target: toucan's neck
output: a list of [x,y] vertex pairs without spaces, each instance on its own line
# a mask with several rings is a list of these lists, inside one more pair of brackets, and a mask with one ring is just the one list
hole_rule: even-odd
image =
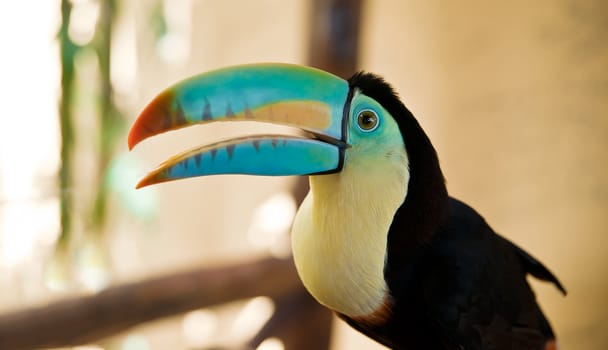
[[403,103],[389,84],[376,75],[361,72],[354,75],[348,80],[351,91],[355,89],[375,100],[381,105],[395,118],[407,152],[408,165],[410,173],[406,199],[399,208],[389,234],[389,258],[400,254],[390,254],[390,250],[405,252],[409,250],[415,250],[431,240],[437,228],[443,221],[446,216],[448,197],[444,179],[436,152],[428,137],[414,116]]
[[351,147],[346,150],[343,168],[337,174],[310,176],[311,190],[298,211],[292,229],[292,248],[297,269],[306,288],[322,304],[350,318],[367,320],[382,311],[393,292],[399,287],[396,274],[406,268],[420,247],[430,242],[445,215],[448,197],[436,153],[428,138],[416,120],[382,79],[368,74],[357,74],[349,80],[351,90],[375,101],[386,111],[383,129],[393,131],[389,136],[371,141],[357,134],[350,135],[348,140]]
[[395,159],[396,167],[386,168],[363,167],[357,160],[351,158],[340,173],[310,177],[311,190],[298,212],[292,230],[292,242],[294,257],[299,274],[305,286],[318,301],[330,308],[349,317],[363,317],[379,312],[383,307],[388,295],[384,275],[384,269],[387,251],[387,234],[396,210],[406,197],[408,177],[407,166],[407,159]]
[[403,288],[401,277],[404,276],[403,269],[408,269],[419,254],[423,253],[425,246],[431,242],[434,236],[447,217],[448,195],[436,152],[428,137],[414,116],[404,105],[390,86],[382,79],[372,74],[358,73],[349,79],[350,89],[357,89],[362,93],[378,102],[393,116],[399,128],[407,153],[409,172],[409,182],[407,192],[407,196],[396,212],[388,234],[385,275],[387,283],[391,292],[397,292],[397,288]]
[[396,213],[388,235],[388,250],[385,273],[386,280],[390,290],[394,293],[399,293],[399,289],[406,287],[403,278],[408,274],[403,270],[410,269],[417,257],[424,253],[426,247],[432,243],[433,238],[444,224],[448,217],[448,195],[444,179],[436,152],[427,136],[413,116],[408,111],[400,125],[403,136],[406,141],[406,147],[410,164],[410,178],[407,197]]

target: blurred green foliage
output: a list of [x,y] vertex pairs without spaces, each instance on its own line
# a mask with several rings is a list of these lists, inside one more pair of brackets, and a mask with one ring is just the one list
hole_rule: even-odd
[[[114,101],[114,93],[110,77],[111,65],[111,44],[113,29],[118,10],[116,0],[99,0],[95,3],[99,8],[92,40],[82,45],[77,44],[70,36],[70,26],[74,13],[74,4],[68,0],[61,0],[61,24],[58,36],[61,59],[61,95],[59,103],[59,113],[61,133],[61,163],[59,173],[59,183],[61,203],[61,232],[57,247],[64,250],[73,233],[74,214],[81,212],[75,208],[74,191],[68,189],[73,189],[76,175],[75,155],[78,142],[94,142],[96,173],[93,198],[92,203],[86,203],[83,212],[87,217],[83,219],[87,227],[87,234],[103,234],[107,218],[108,192],[108,171],[118,143],[124,133],[125,119]],[[80,135],[77,120],[87,113],[82,111],[83,102],[91,101],[98,130],[96,137],[77,140]],[[94,78],[91,82],[88,75],[85,80],[93,86],[85,89],[77,84],[84,79],[78,76],[86,73],[79,69],[78,60],[92,53],[96,56],[94,60],[88,59],[87,61],[96,63]]]

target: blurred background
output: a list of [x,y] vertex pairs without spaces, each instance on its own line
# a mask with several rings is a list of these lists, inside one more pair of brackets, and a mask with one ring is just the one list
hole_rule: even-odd
[[[565,298],[549,284],[532,282],[541,304],[555,328],[562,349],[608,349],[608,257],[606,253],[608,217],[608,2],[560,0],[489,2],[480,0],[450,1],[163,0],[21,0],[0,3],[0,312],[9,312],[70,297],[93,294],[112,286],[188,269],[251,261],[268,256],[289,257],[289,227],[304,185],[296,178],[223,176],[194,179],[134,191],[136,180],[169,155],[196,145],[260,129],[260,125],[221,125],[184,130],[147,141],[132,152],[127,152],[126,131],[146,102],[167,86],[190,75],[228,65],[268,61],[315,65],[345,75],[358,68],[383,75],[394,87],[428,133],[439,154],[450,193],[475,207],[497,231],[514,241],[545,263],[560,279],[570,294]],[[123,350],[237,348],[252,338],[277,309],[272,298],[253,295],[248,299],[191,311],[149,322],[75,349],[119,349]],[[331,349],[382,349],[336,320],[331,321]],[[255,346],[269,350],[286,348],[281,339],[273,338]]]

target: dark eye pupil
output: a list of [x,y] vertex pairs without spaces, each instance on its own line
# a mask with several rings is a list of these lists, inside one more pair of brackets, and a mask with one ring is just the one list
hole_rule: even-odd
[[376,126],[377,122],[377,118],[375,114],[371,112],[367,111],[363,111],[365,112],[360,113],[358,117],[358,123],[360,127],[364,130],[368,130],[372,129]]

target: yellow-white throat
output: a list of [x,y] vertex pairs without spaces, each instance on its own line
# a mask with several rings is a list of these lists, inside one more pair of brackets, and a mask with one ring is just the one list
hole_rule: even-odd
[[355,131],[356,121],[351,120],[349,128],[349,143],[351,147],[347,149],[343,169],[336,174],[310,176],[310,191],[297,213],[292,230],[292,246],[296,268],[306,288],[320,303],[335,311],[350,317],[359,317],[369,315],[380,309],[386,300],[387,288],[384,278],[384,270],[387,248],[387,235],[395,213],[406,197],[409,177],[407,154],[397,123],[378,103],[363,94],[356,94],[351,105],[351,117],[361,114],[357,109],[363,102],[368,109],[372,106],[378,118],[376,134]]

